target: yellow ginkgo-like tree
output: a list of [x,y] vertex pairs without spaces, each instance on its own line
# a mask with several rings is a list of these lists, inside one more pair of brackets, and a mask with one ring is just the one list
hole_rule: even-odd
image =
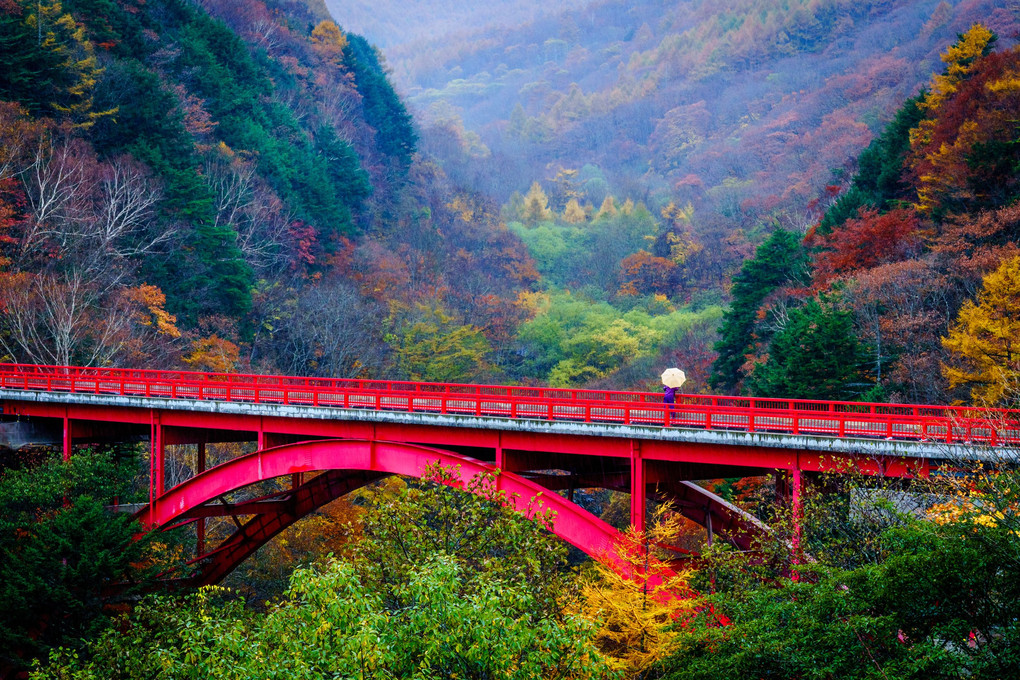
[[584,580],[581,586],[579,607],[581,615],[601,623],[594,643],[628,677],[636,677],[668,653],[683,618],[693,613],[693,597],[688,584],[690,571],[675,569],[666,558],[669,552],[661,547],[675,544],[686,521],[666,504],[657,508],[649,529],[642,531],[630,527],[615,552],[616,569],[601,562],[595,566],[591,577]]
[[970,385],[972,402],[983,405],[1003,404],[1017,398],[1015,387],[1020,377],[1020,255],[1005,261],[994,271],[984,277],[982,289],[976,301],[966,301],[960,311],[956,322],[942,344],[951,351],[955,360],[952,365],[944,365],[943,371],[951,386]]

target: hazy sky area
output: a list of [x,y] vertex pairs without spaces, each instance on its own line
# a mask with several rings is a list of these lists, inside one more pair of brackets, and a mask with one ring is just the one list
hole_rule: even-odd
[[420,39],[428,39],[444,34],[471,30],[492,25],[511,25],[525,23],[538,17],[589,4],[591,0],[489,0],[485,2],[466,0],[432,0],[407,2],[400,0],[326,0],[326,5],[338,24],[345,30],[360,34],[379,47],[386,48]]

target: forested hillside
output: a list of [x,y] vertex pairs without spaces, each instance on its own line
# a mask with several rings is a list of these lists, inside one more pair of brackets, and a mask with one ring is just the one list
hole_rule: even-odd
[[[942,341],[964,300],[973,298],[993,256],[929,242],[944,224],[1012,200],[1008,192],[979,205],[962,205],[945,186],[983,166],[985,175],[972,186],[1014,174],[1008,131],[949,163],[936,151],[914,148],[918,121],[938,114],[915,108],[918,92],[941,83],[942,53],[977,21],[996,36],[995,49],[1007,53],[1015,43],[1020,20],[1015,9],[995,2],[906,0],[891,2],[820,2],[754,6],[744,3],[596,2],[511,28],[446,35],[387,48],[389,63],[421,122],[422,146],[455,181],[503,201],[502,215],[536,260],[542,292],[530,299],[533,318],[521,327],[508,377],[563,385],[595,382],[607,386],[654,388],[655,366],[678,363],[689,369],[689,388],[837,398],[942,401],[969,397],[962,374],[949,378],[940,365],[952,358]],[[850,310],[847,269],[887,263],[887,255],[862,252],[875,244],[900,239],[897,258],[938,249],[942,264],[928,296],[908,297],[901,281],[863,280]],[[811,354],[847,337],[803,385],[785,380],[785,365],[804,365],[803,355],[779,359],[836,299],[843,305],[828,338],[819,339]],[[909,146],[916,157],[936,158],[899,168]],[[825,296],[792,315],[807,299],[796,287]],[[857,236],[828,232],[848,219]],[[733,302],[723,324],[718,322],[731,294]],[[878,227],[860,227],[858,220],[878,220]],[[845,253],[848,238],[862,250]],[[748,380],[759,363],[759,379]]]
[[[386,50],[396,80],[422,123],[422,147],[443,160],[443,167],[457,180],[506,202],[515,191],[524,195],[533,181],[542,182],[554,210],[562,211],[570,197],[556,192],[554,179],[561,170],[576,170],[581,204],[594,213],[607,195],[643,202],[656,215],[669,203],[692,206],[691,233],[727,272],[748,253],[747,240],[757,245],[763,224],[802,230],[820,217],[826,186],[837,192],[853,175],[852,159],[881,131],[896,109],[940,68],[938,53],[977,20],[986,24],[1008,46],[1020,27],[1016,10],[993,0],[899,0],[754,3],[741,0],[681,2],[600,0],[552,19],[540,19],[520,26],[392,46]],[[337,5],[332,9],[341,18],[346,10]]]
[[778,229],[743,266],[733,285],[733,301],[723,325],[711,382],[719,388],[768,395],[939,403],[956,400],[982,405],[1017,404],[1017,320],[1020,316],[1020,213],[1015,202],[1020,195],[1020,155],[1017,139],[1020,104],[1020,49],[1001,49],[994,33],[977,23],[942,54],[945,69],[935,75],[922,93],[906,101],[879,137],[859,156],[857,175],[805,237]]
[[476,196],[456,192],[436,166],[415,156],[418,133],[387,77],[381,57],[367,41],[326,19],[323,4],[280,1],[95,0],[7,1],[0,3],[0,50],[6,68],[0,83],[0,352],[6,361],[272,371],[309,374],[365,375],[398,365],[403,377],[465,379],[487,374],[491,348],[504,342],[519,321],[518,294],[537,276],[523,246],[498,221],[495,208]]

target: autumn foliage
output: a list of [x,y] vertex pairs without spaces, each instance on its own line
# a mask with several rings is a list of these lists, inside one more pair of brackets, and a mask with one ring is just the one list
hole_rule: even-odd
[[816,285],[824,285],[835,278],[874,268],[880,265],[907,259],[919,252],[922,242],[921,221],[912,210],[900,209],[880,214],[874,209],[863,209],[856,218],[846,221],[833,233],[817,238],[817,251],[814,257],[814,270],[813,275]]
[[1020,317],[1017,312],[1020,307],[1020,255],[1001,263],[997,269],[986,276],[976,301],[967,300],[960,309],[957,319],[943,343],[952,354],[953,362],[945,366],[944,371],[951,386],[966,385],[971,386],[971,398],[975,403],[991,405],[1011,404],[1016,397],[1016,389],[1020,376]]
[[[830,208],[802,242],[811,255],[810,285],[805,291],[758,301],[755,322],[743,321],[742,352],[756,375],[777,377],[790,372],[779,364],[792,325],[811,302],[805,292],[821,292],[853,314],[851,336],[836,346],[861,348],[856,362],[865,373],[847,374],[846,386],[867,387],[869,397],[919,403],[961,400],[965,397],[978,404],[1003,403],[1016,370],[1008,341],[1015,331],[1009,324],[1020,308],[1009,292],[1009,276],[1018,251],[1016,124],[1020,111],[1016,74],[1020,71],[1020,49],[994,50],[998,39],[984,24],[975,24],[942,54],[945,71],[932,77],[928,90],[905,104],[887,128],[861,156],[859,171],[842,195],[830,196]],[[717,374],[723,361],[736,363],[726,352],[716,363]],[[727,323],[736,322],[737,299]]]

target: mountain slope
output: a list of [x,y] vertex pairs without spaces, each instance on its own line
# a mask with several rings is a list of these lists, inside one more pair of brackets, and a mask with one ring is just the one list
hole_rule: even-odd
[[[843,168],[867,144],[902,102],[939,69],[938,52],[975,21],[983,20],[1008,43],[1019,27],[1017,13],[991,0],[899,0],[754,3],[745,0],[680,2],[607,0],[516,28],[476,33],[469,40],[452,36],[387,49],[396,80],[424,122],[425,148],[447,156],[445,167],[458,178],[505,201],[513,191],[524,192],[532,180],[550,180],[560,168],[596,167],[616,193],[649,200],[655,208],[670,201],[693,202],[699,221],[749,229],[765,218],[804,226],[816,218],[809,205],[833,179],[831,170]],[[442,144],[431,143],[430,122]]]
[[[0,78],[0,359],[34,363],[99,364],[358,375],[400,370],[410,377],[422,367],[404,359],[414,345],[397,346],[408,328],[432,319],[437,329],[482,348],[456,377],[480,376],[492,366],[491,347],[513,331],[519,318],[513,301],[535,276],[523,247],[496,219],[492,205],[450,187],[441,171],[416,156],[417,132],[377,53],[366,40],[320,18],[325,6],[310,0],[204,0],[3,0],[0,4],[0,54],[7,68]],[[467,260],[496,262],[487,272],[453,264]]]

